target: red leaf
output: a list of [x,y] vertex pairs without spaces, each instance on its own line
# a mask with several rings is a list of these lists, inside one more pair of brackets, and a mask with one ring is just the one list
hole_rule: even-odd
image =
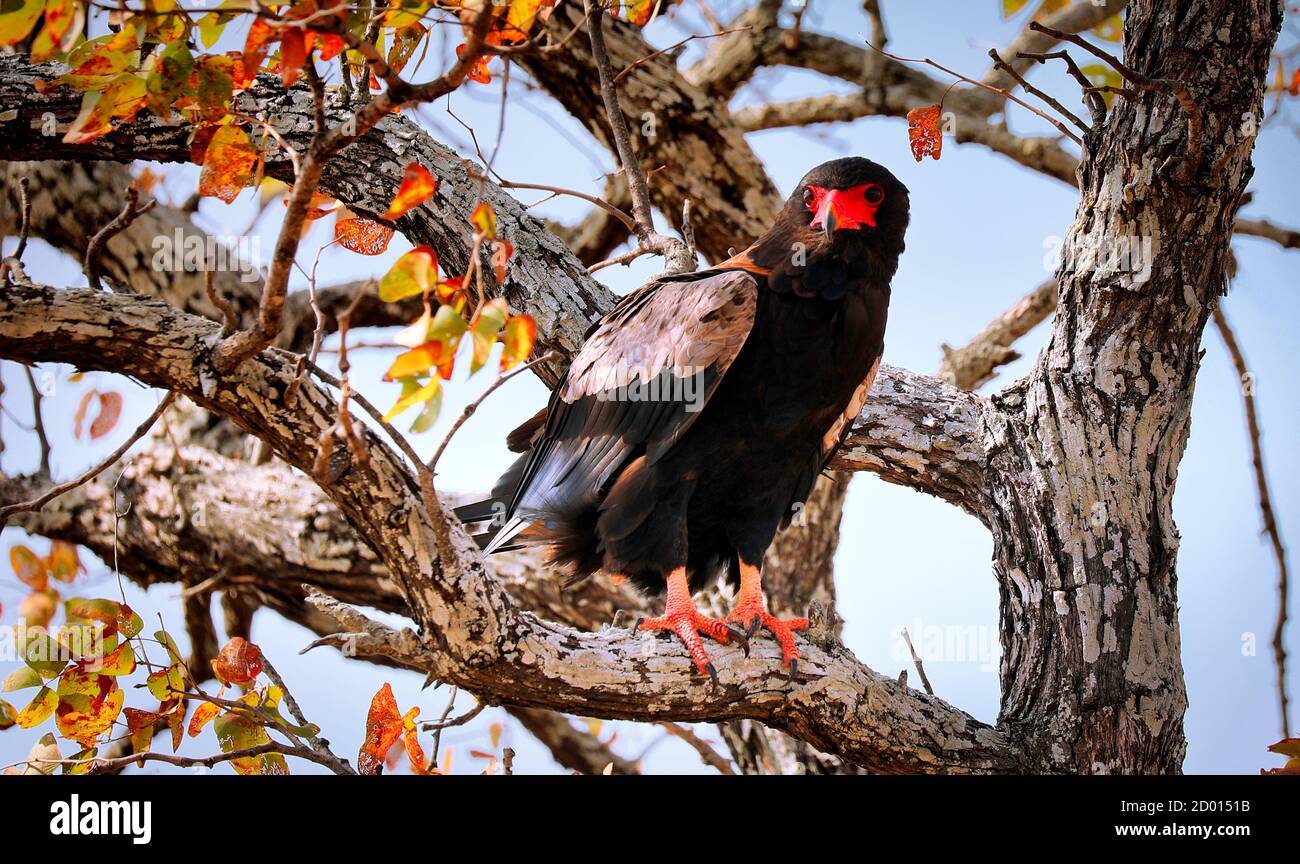
[[413,708],[405,718],[400,714],[390,685],[385,683],[372,700],[367,719],[366,737],[358,756],[358,769],[361,774],[372,775],[380,773],[386,753],[407,728],[408,723],[413,727],[413,718],[419,714],[419,708]]
[[244,686],[251,685],[263,668],[262,654],[258,646],[240,637],[234,637],[223,646],[217,657],[211,661],[212,668],[218,680],[225,684]]
[[910,110],[907,115],[909,126],[908,131],[912,152],[918,163],[927,154],[936,160],[940,158],[942,143],[942,134],[939,128],[942,107],[936,104]]
[[427,200],[437,188],[437,182],[426,168],[418,162],[412,162],[406,166],[402,182],[388,209],[381,218],[386,219],[395,219]]
[[116,392],[101,393],[97,394],[100,402],[100,412],[90,426],[89,431],[91,439],[98,439],[111,432],[118,422],[123,402],[121,394]]
[[335,226],[335,238],[343,247],[359,254],[368,255],[380,255],[386,250],[394,234],[394,230],[375,221],[358,216],[345,208],[341,208]]

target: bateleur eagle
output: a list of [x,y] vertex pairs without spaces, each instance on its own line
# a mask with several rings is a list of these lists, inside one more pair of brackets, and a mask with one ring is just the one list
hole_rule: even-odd
[[[776,636],[792,678],[798,655],[793,632],[807,628],[807,619],[779,620],[767,612],[761,586],[761,562],[778,529],[792,519],[862,407],[880,364],[890,291],[909,218],[908,190],[887,169],[867,159],[852,157],[827,162],[807,173],[767,234],[743,252],[702,272],[658,278],[626,297],[591,330],[544,411],[512,433],[507,443],[524,454],[499,480],[490,499],[457,510],[466,522],[492,520],[481,540],[488,552],[541,543],[549,560],[584,578],[598,570],[626,577],[644,592],[666,593],[665,615],[636,622],[640,630],[671,630],[683,641],[699,671],[717,679],[700,635],[746,644],[760,625]],[[698,613],[691,596],[723,571],[739,589],[734,610],[722,621]]]

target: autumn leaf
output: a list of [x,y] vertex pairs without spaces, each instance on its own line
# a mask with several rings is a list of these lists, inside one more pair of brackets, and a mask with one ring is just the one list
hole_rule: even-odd
[[378,296],[385,302],[393,302],[428,291],[437,283],[437,255],[430,246],[419,246],[403,255],[380,281],[378,288]]
[[22,666],[6,676],[0,688],[5,692],[12,692],[42,686],[43,680],[37,671],[28,666]]
[[437,183],[428,170],[418,162],[412,162],[406,166],[401,184],[388,209],[381,218],[391,220],[399,217],[428,199],[437,188]]
[[247,35],[242,53],[242,65],[246,74],[255,75],[262,65],[273,43],[279,38],[275,29],[267,19],[254,16]]
[[[230,710],[215,719],[213,726],[223,753],[229,753],[271,743],[270,738],[265,728],[244,711]],[[248,756],[230,760],[235,771],[242,775],[288,775],[289,769],[282,753],[270,753],[257,756]],[[255,693],[249,693],[239,701],[254,706],[260,702]]]
[[48,626],[55,613],[59,596],[57,591],[48,589],[39,591],[34,591],[24,598],[19,607],[19,613],[27,627],[32,628]]
[[[466,73],[470,79],[478,83],[486,84],[491,82],[491,75],[487,65],[491,59],[491,55],[481,55],[472,63]],[[457,47],[456,52],[458,58],[462,57],[466,47],[464,43]]]
[[62,540],[54,540],[47,559],[50,573],[57,581],[68,583],[74,582],[77,576],[86,572],[86,568],[80,561],[76,545]]
[[387,62],[391,70],[395,73],[400,73],[404,68],[427,33],[427,28],[417,22],[397,31],[393,44],[387,55]]
[[38,725],[50,716],[58,705],[58,694],[48,686],[43,686],[32,700],[16,717],[16,724],[23,728],[32,728]]
[[439,378],[435,377],[422,386],[415,378],[402,379],[403,388],[402,395],[383,417],[386,423],[415,405],[427,402],[441,396],[441,384]]
[[143,630],[143,619],[127,604],[105,599],[71,598],[65,603],[65,613],[69,621],[93,621],[102,623],[109,631],[119,633],[126,638],[133,638]]
[[327,62],[335,58],[346,46],[345,40],[340,35],[329,33],[317,33],[316,36],[321,41],[321,46],[318,52],[318,56],[321,61]]
[[[400,714],[390,685],[386,682],[375,695],[368,712],[365,738],[358,755],[358,771],[366,776],[380,774],[384,758],[394,743],[410,728],[414,728],[414,720],[419,714],[419,708],[414,708],[404,717]],[[408,742],[408,754],[411,748]]]
[[[139,754],[149,751],[159,717],[156,713],[126,706],[123,711],[126,719],[127,727],[133,753]],[[143,760],[137,760],[137,765],[143,765]]]
[[172,113],[175,101],[187,90],[191,76],[195,67],[195,60],[184,40],[178,40],[167,45],[159,56],[157,64],[146,80],[147,106],[156,116],[167,117]]
[[10,728],[16,724],[17,720],[17,710],[7,701],[0,699],[0,731]]
[[294,85],[307,59],[307,48],[303,31],[293,27],[286,27],[281,34],[280,73],[283,87],[287,89]]
[[220,711],[220,707],[215,702],[200,702],[190,720],[187,731],[190,737],[195,737],[199,735],[206,724],[216,717]]
[[497,226],[496,215],[492,207],[484,201],[478,205],[471,215],[470,220],[480,234],[487,239],[492,240],[496,238]]
[[211,661],[212,669],[218,680],[224,684],[245,687],[251,685],[263,669],[262,652],[256,644],[247,641],[241,637],[234,637],[224,645],[215,659]]
[[199,185],[199,195],[218,197],[228,204],[233,202],[242,189],[250,185],[253,178],[253,170],[257,160],[257,150],[245,130],[235,126],[222,126],[213,136],[206,149]]
[[637,26],[643,26],[649,23],[660,0],[625,0],[625,7],[627,20]]
[[5,7],[9,10],[0,12],[0,45],[14,45],[27,37],[45,9],[45,0],[20,0],[15,5]]
[[471,364],[471,375],[485,364],[498,335],[508,318],[508,308],[503,298],[494,298],[479,309],[470,324],[470,330],[473,346],[473,354]]
[[442,343],[435,341],[430,341],[416,347],[398,356],[383,376],[384,381],[394,381],[415,376],[426,374],[430,368],[436,365],[442,349]]
[[[1096,87],[1122,87],[1124,82],[1120,73],[1108,65],[1104,64],[1091,64],[1081,67],[1079,71]],[[1112,92],[1102,92],[1102,96],[1106,106],[1110,107],[1116,94]]]
[[81,34],[85,20],[85,12],[83,4],[77,0],[46,0],[44,14],[44,26],[41,32],[33,42],[30,54],[31,60],[35,62],[45,62],[71,50]]
[[1123,41],[1124,23],[1121,15],[1117,14],[1106,19],[1099,24],[1092,28],[1091,32],[1099,38],[1109,42],[1118,43]]
[[504,283],[508,274],[508,265],[513,253],[513,245],[502,237],[494,242],[491,258],[494,279],[498,285]]
[[36,590],[43,590],[48,583],[49,567],[47,559],[38,556],[31,549],[24,545],[18,544],[10,548],[10,560],[12,568],[19,581]]
[[908,131],[912,152],[917,162],[921,161],[926,154],[930,155],[936,160],[940,158],[942,143],[942,134],[939,127],[942,106],[936,104],[913,109],[906,114],[909,125]]
[[58,689],[58,704],[55,711],[57,728],[63,736],[89,747],[102,735],[110,729],[122,710],[125,696],[113,676],[68,669],[61,677]]
[[112,131],[114,120],[129,121],[147,103],[146,80],[130,72],[122,72],[114,77],[101,92],[88,92],[84,94],[80,113],[69,128],[63,139],[65,144],[84,144]]
[[537,332],[536,322],[530,315],[520,314],[511,317],[506,324],[502,338],[503,348],[500,364],[500,371],[504,372],[525,361],[532,352]]
[[345,207],[340,209],[336,222],[334,235],[339,244],[353,252],[370,256],[382,254],[387,248],[394,234],[392,229],[376,221],[360,217]]

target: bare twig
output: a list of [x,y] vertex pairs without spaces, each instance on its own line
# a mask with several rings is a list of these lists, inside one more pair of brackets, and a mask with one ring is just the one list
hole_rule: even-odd
[[[348,761],[337,756],[330,749],[327,741],[315,734],[303,735],[308,745],[320,758],[320,764],[328,765],[336,774],[352,774],[356,773]],[[291,714],[300,726],[309,727],[313,725],[308,723],[301,709],[283,679],[264,653],[262,659],[263,670],[281,691],[283,700]]]
[[160,418],[175,399],[175,391],[168,391],[157,407],[149,416],[126,440],[105,459],[74,479],[55,486],[36,498],[25,502],[16,503],[0,508],[0,525],[4,524],[9,517],[17,513],[36,511],[60,495],[78,487],[89,481],[119,460],[131,446],[149,432],[155,422]]
[[1004,72],[1018,82],[1025,91],[1036,96],[1074,123],[1085,135],[1093,130],[1076,115],[1067,109],[1056,99],[1030,83],[1018,72],[1008,64],[1002,60],[996,49],[989,49],[988,54],[993,61],[994,68]]
[[615,146],[632,199],[634,217],[636,224],[633,230],[641,246],[663,256],[666,262],[666,271],[672,273],[691,272],[695,267],[695,260],[682,241],[658,233],[653,226],[653,217],[646,178],[639,164],[618,96],[603,31],[603,13],[599,5],[591,0],[584,0],[589,35],[600,82],[602,95]]
[[1252,381],[1243,353],[1220,305],[1214,309],[1213,317],[1238,374],[1242,391],[1260,509],[1265,532],[1269,536],[1278,567],[1278,608],[1272,644],[1277,674],[1277,686],[1282,733],[1283,738],[1290,738],[1289,711],[1286,678],[1287,655],[1284,640],[1284,633],[1288,618],[1289,594],[1289,577],[1285,550],[1275,516],[1263,459],[1260,430]]
[[910,634],[905,626],[902,630],[902,634],[910,652],[916,669],[920,677],[925,690],[930,695],[934,695],[933,689],[924,669],[922,661],[916,651],[910,638]]
[[937,69],[961,81],[997,94],[1021,106],[1050,123],[1064,135],[1077,144],[1082,144],[1081,139],[1067,128],[1061,121],[1021,99],[1006,89],[991,86],[963,75],[929,58],[911,58],[894,55],[868,43],[870,48],[883,56],[900,63],[921,63]]
[[[1058,40],[1067,41],[1080,47],[1107,63],[1139,90],[1163,92],[1174,95],[1182,107],[1187,117],[1188,127],[1188,149],[1179,177],[1185,182],[1191,181],[1200,166],[1201,159],[1202,115],[1185,82],[1171,79],[1154,79],[1135,71],[1113,55],[1093,45],[1078,35],[1054,29],[1032,20],[1028,27]],[[1112,91],[1133,98],[1120,88],[1095,88],[1100,91]]]
[[204,274],[206,294],[209,300],[223,316],[223,324],[222,337],[227,337],[238,329],[239,313],[233,304],[219,292],[214,283],[214,277],[213,270],[207,267],[205,262],[205,270]]
[[1084,102],[1088,107],[1094,127],[1105,121],[1106,113],[1106,105],[1104,100],[1090,81],[1066,50],[1043,53],[1018,52],[1017,57],[1036,61],[1040,64],[1045,64],[1048,59],[1061,59],[1065,63],[1068,73],[1079,83],[1084,95]]
[[685,742],[697,752],[704,763],[716,769],[722,775],[732,775],[736,774],[731,762],[722,756],[711,746],[696,735],[688,728],[680,724],[671,722],[663,722],[658,724],[671,735]]
[[50,477],[50,446],[43,419],[42,410],[43,397],[30,366],[24,366],[31,394],[33,407],[33,424],[39,441],[40,451],[39,474],[43,477]]
[[[102,290],[99,262],[103,249],[109,240],[127,227],[140,215],[148,211],[156,204],[156,200],[152,199],[139,207],[139,190],[132,184],[126,191],[126,202],[121,212],[92,237],[87,247],[83,265],[83,269],[90,287],[94,290]],[[125,286],[118,288],[115,284],[114,291],[126,291]]]

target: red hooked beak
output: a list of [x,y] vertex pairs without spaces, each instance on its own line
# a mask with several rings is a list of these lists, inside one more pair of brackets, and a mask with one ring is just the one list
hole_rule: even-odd
[[828,240],[839,230],[867,227],[876,227],[875,214],[877,207],[867,203],[864,199],[862,186],[847,190],[814,190],[817,198],[811,227],[823,229]]

